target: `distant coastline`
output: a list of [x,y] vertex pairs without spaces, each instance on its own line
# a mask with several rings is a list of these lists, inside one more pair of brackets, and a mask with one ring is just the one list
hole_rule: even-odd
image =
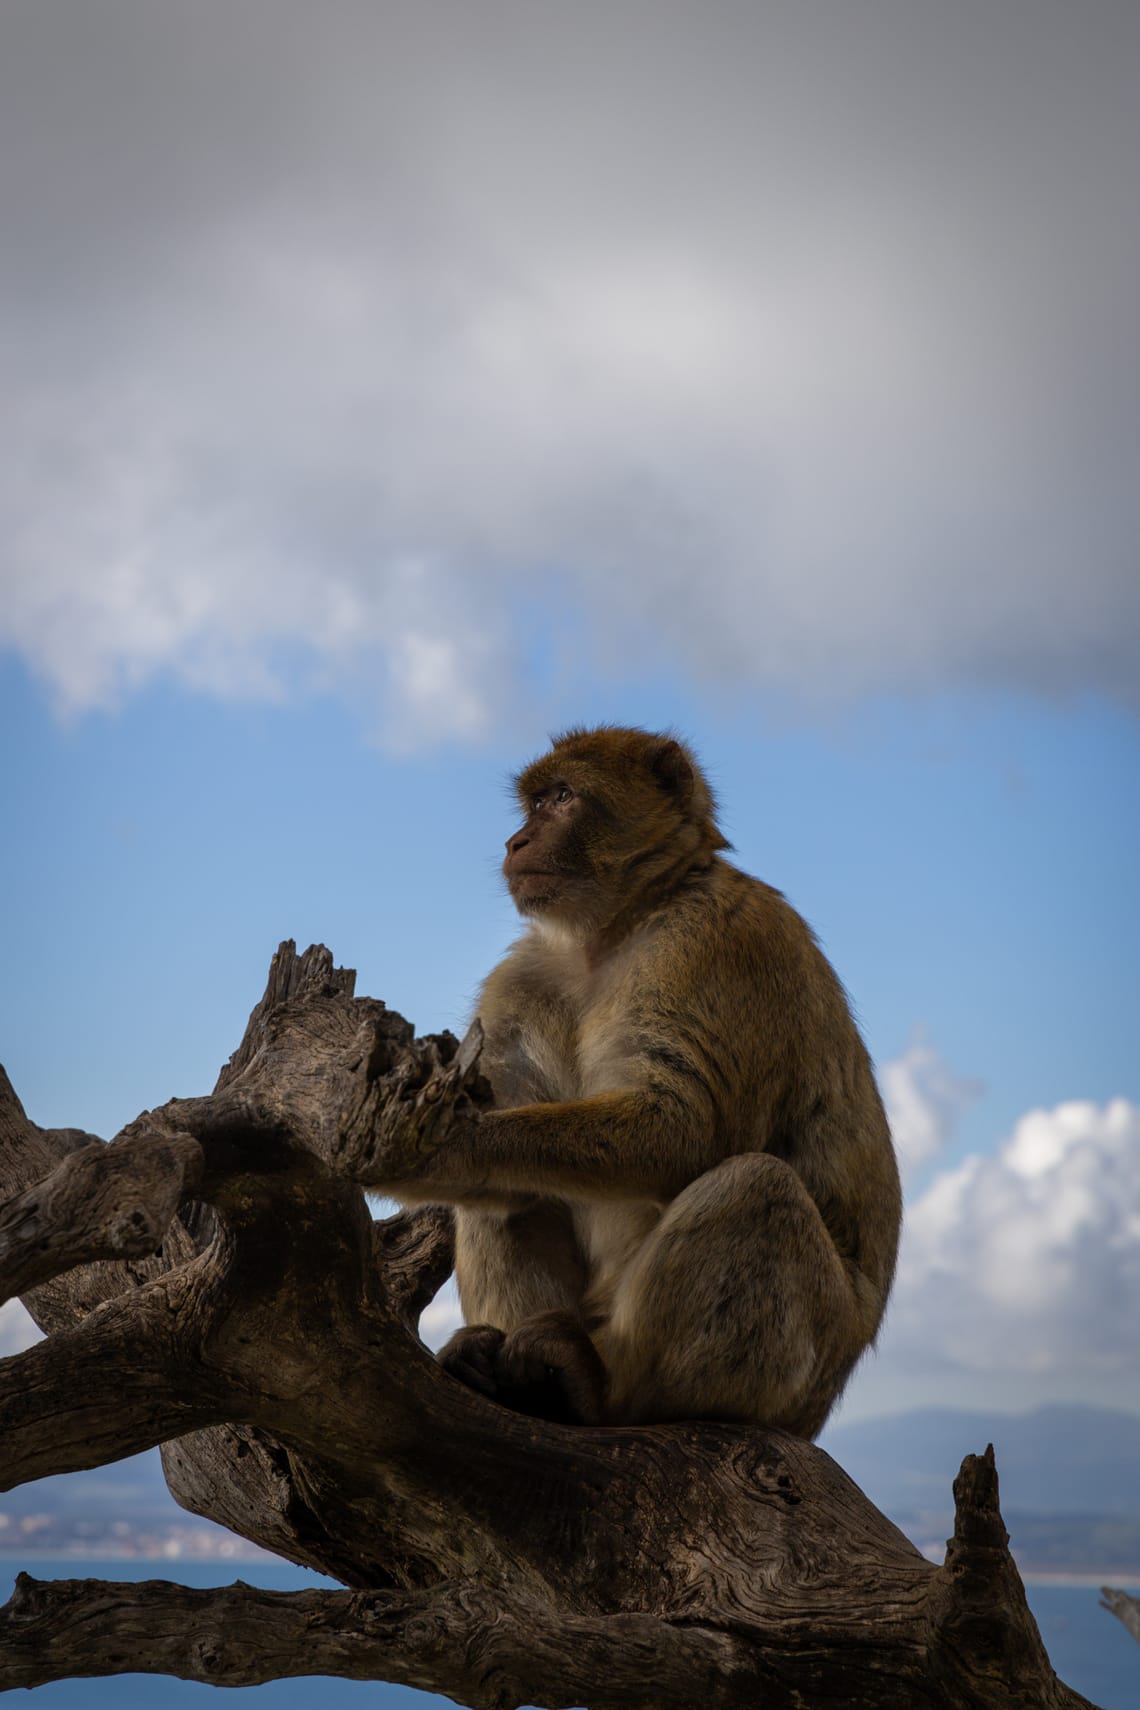
[[5,1547],[0,1549],[0,1563],[20,1567],[31,1563],[80,1561],[115,1562],[219,1563],[230,1562],[271,1562],[289,1565],[286,1560],[253,1544],[235,1537],[232,1544],[213,1544],[210,1548],[186,1547],[174,1541],[152,1547],[133,1548],[99,1543],[93,1551],[89,1544],[59,1545],[45,1549]]
[[1140,1586],[1140,1571],[1134,1570],[1125,1571],[1115,1568],[1105,1568],[1096,1574],[1084,1569],[1079,1572],[1067,1573],[1062,1571],[1019,1569],[1023,1581],[1026,1585],[1100,1589],[1102,1585],[1109,1583],[1121,1589]]
[[[29,1567],[33,1564],[67,1563],[194,1563],[200,1565],[239,1563],[270,1563],[289,1571],[293,1565],[284,1559],[236,1537],[210,1549],[182,1547],[176,1540],[149,1548],[138,1548],[101,1546],[95,1551],[79,1545],[26,1550],[0,1549],[0,1563],[8,1567]],[[1107,1566],[1097,1569],[1082,1566],[1078,1569],[1040,1568],[1018,1564],[1020,1576],[1026,1585],[1098,1589],[1107,1582],[1124,1589],[1140,1588],[1140,1566]]]

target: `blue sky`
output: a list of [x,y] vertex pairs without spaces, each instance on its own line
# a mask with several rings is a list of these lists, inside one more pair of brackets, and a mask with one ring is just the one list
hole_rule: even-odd
[[[276,5],[270,32],[253,1],[155,12],[131,0],[11,8],[0,31],[0,203],[13,262],[0,286],[0,699],[6,816],[0,859],[8,954],[0,998],[1,1057],[34,1119],[112,1133],[146,1106],[205,1090],[238,1040],[278,940],[321,941],[422,1030],[463,1025],[480,978],[515,930],[496,872],[513,814],[505,779],[564,722],[618,720],[684,731],[711,770],[740,864],[781,887],[812,923],[853,995],[895,1120],[912,1209],[895,1302],[880,1350],[851,1386],[847,1416],[939,1399],[1007,1408],[1073,1396],[1140,1410],[1140,1333],[1125,1307],[1140,1285],[1140,921],[1134,896],[1140,831],[1138,197],[1135,8],[1098,6],[1095,30],[1062,5],[965,6],[930,16],[881,0],[859,9],[613,6],[449,8]],[[27,1332],[15,1307],[0,1318],[9,1347]]]
[[791,724],[754,703],[700,707],[683,684],[583,682],[512,740],[393,758],[367,741],[354,714],[328,698],[266,708],[221,703],[154,685],[122,707],[60,722],[26,669],[9,657],[0,678],[12,835],[0,855],[11,910],[4,1021],[9,1066],[40,1121],[114,1132],[148,1103],[201,1089],[236,1043],[278,939],[321,940],[421,1029],[463,1026],[479,979],[516,930],[497,870],[514,815],[508,774],[569,717],[677,725],[696,742],[716,781],[737,862],[777,884],[812,923],[851,991],[876,1060],[897,1057],[920,1028],[955,1068],[986,1088],[959,1116],[959,1141],[985,1145],[1033,1104],[1140,1094],[1134,1041],[1140,1005],[1140,918],[1131,893],[1140,828],[1140,732],[1131,716],[1092,702],[1067,707],[959,695],[916,705],[884,702],[832,720]]

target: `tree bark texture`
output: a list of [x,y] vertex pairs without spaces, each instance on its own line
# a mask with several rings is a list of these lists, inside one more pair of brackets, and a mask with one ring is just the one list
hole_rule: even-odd
[[410,1025],[379,1001],[353,997],[354,976],[319,946],[298,957],[289,942],[273,958],[267,989],[212,1095],[145,1112],[108,1145],[80,1131],[36,1128],[0,1071],[0,1299],[20,1292],[47,1339],[0,1364],[0,1487],[99,1465],[157,1444],[176,1500],[285,1558],[330,1575],[347,1589],[270,1594],[241,1584],[202,1592],[164,1582],[20,1581],[0,1617],[0,1688],[141,1669],[230,1686],[310,1673],[393,1681],[443,1693],[468,1706],[587,1706],[587,1710],[762,1709],[1071,1710],[1088,1702],[1055,1678],[1025,1598],[1001,1519],[992,1451],[967,1457],[955,1482],[956,1526],[942,1567],[929,1563],[819,1448],[781,1432],[711,1422],[617,1429],[558,1426],[507,1411],[446,1376],[416,1336],[416,1320],[452,1266],[451,1214],[431,1207],[374,1224],[361,1185],[380,1180],[394,1135],[405,1156],[454,1123],[476,1124],[489,1093],[478,1072],[479,1035],[414,1038]]

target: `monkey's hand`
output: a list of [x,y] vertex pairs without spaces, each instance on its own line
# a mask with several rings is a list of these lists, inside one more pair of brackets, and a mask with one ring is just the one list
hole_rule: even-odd
[[479,1109],[490,1104],[490,1088],[477,1069],[483,1038],[482,1029],[477,1020],[460,1045],[449,1034],[415,1041],[392,1061],[390,1054],[370,1059],[364,1089],[340,1117],[340,1150],[348,1155],[353,1176],[364,1184],[395,1188],[420,1182],[427,1186],[432,1160],[449,1142],[470,1135],[479,1119]]
[[423,1172],[433,1156],[458,1132],[467,1130],[478,1119],[463,1086],[463,1069],[453,1064],[420,1082],[415,1062],[400,1064],[388,1079],[385,1101],[379,1109],[372,1155],[384,1180],[396,1183],[414,1180]]

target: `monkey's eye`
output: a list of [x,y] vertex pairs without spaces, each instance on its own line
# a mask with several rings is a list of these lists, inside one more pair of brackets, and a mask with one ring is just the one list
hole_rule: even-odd
[[554,796],[557,803],[563,803],[569,801],[573,795],[572,789],[566,785],[561,785]]

